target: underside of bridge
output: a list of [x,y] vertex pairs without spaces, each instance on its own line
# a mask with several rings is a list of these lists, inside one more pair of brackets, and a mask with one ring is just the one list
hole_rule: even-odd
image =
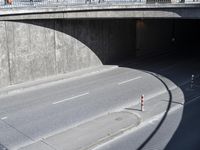
[[200,47],[198,35],[200,35],[200,20],[167,19],[89,19],[75,20],[61,19],[48,19],[44,20],[1,21],[0,26],[0,87],[5,87],[10,85],[39,79],[60,74],[64,74],[89,67],[93,67],[101,65],[115,64],[132,59],[136,59],[145,56],[149,56],[169,52],[178,52],[175,54],[184,55],[182,54],[191,55],[197,53]]

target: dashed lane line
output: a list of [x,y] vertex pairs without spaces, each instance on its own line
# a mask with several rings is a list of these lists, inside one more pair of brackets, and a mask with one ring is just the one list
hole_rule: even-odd
[[140,76],[127,80],[123,81],[118,83],[118,85],[127,84],[125,83],[131,82],[138,79],[143,78]]
[[67,101],[81,97],[89,94],[89,92],[87,92],[85,93],[71,97],[66,99],[54,102],[51,104],[57,104]]
[[2,117],[1,120],[4,120],[8,118],[5,116],[6,117]]

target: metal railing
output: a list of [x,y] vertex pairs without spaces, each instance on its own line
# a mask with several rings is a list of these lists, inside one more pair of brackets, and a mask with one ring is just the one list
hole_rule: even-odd
[[97,5],[106,4],[110,4],[123,3],[121,4],[127,3],[136,4],[153,3],[196,3],[200,2],[200,0],[0,0],[0,9],[4,8],[8,8],[25,7],[34,7],[45,6],[49,7],[54,6],[68,6],[89,5]]

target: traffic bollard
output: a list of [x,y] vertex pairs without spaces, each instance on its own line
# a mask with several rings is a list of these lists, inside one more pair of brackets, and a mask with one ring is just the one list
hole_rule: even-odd
[[191,82],[190,87],[193,88],[194,86],[194,75],[192,75],[191,78]]
[[144,111],[144,95],[142,95],[141,98],[141,111]]

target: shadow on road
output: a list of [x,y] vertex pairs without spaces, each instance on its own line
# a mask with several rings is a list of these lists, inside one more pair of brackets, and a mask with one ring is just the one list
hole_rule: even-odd
[[172,98],[172,94],[169,88],[165,82],[157,76],[153,74],[150,74],[156,78],[163,84],[167,91],[169,95],[169,102],[165,113],[157,126],[154,130],[149,136],[138,149],[138,150],[142,150],[144,147],[151,139],[156,133],[159,129],[163,123],[167,116],[171,106]]
[[[178,53],[168,53],[150,58],[145,58],[128,61],[125,63],[120,64],[120,66],[125,67],[143,70],[146,70],[148,73],[152,71],[152,75],[158,79],[164,85],[167,90],[169,94],[169,103],[166,111],[163,117],[155,129],[138,149],[138,150],[142,150],[145,146],[153,137],[162,125],[167,116],[172,103],[172,96],[171,92],[165,82],[157,76],[155,74],[161,75],[167,78],[173,82],[180,87],[184,94],[185,99],[185,103],[182,116],[182,119],[178,127],[165,149],[166,150],[172,150],[176,149],[187,150],[199,150],[200,146],[200,130],[199,125],[200,127],[200,121],[198,118],[200,114],[200,96],[199,98],[200,91],[199,84],[200,80],[199,76],[200,72],[200,64],[199,60],[198,55],[181,55],[181,57]],[[193,88],[191,88],[191,75],[195,75],[194,83]]]

